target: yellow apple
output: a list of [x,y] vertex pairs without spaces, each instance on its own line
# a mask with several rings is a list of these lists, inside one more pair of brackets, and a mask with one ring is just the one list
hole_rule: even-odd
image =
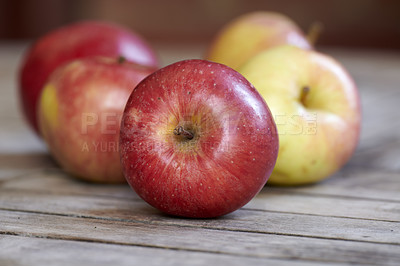
[[216,62],[221,63],[236,69],[251,57],[265,49],[285,44],[291,44],[306,49],[311,49],[312,45],[310,45],[301,29],[288,17],[279,13],[262,11],[258,11],[242,15],[229,23],[219,32],[210,47],[207,53],[206,59]]
[[312,183],[326,178],[342,167],[350,158],[356,147],[359,140],[361,116],[359,94],[356,86],[352,79],[343,67],[331,57],[311,50],[304,50],[294,46],[284,45],[260,53],[249,60],[239,70],[256,88],[266,101],[271,110],[278,128],[279,140],[279,151],[276,165],[268,183],[279,185],[298,185]]

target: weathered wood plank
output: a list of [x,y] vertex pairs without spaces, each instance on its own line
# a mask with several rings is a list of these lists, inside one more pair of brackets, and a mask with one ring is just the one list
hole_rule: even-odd
[[386,170],[400,173],[400,122],[397,111],[400,100],[400,91],[397,84],[396,89],[386,90],[376,90],[377,87],[374,87],[375,91],[362,91],[361,96],[362,96],[363,116],[361,131],[361,136],[359,146],[349,164],[353,166],[365,167]]
[[183,250],[188,251],[198,251],[240,256],[249,256],[263,258],[293,259],[307,261],[354,263],[358,263],[386,265],[395,265],[400,262],[400,245],[392,245],[312,238],[268,234],[215,230],[203,228],[196,228],[185,226],[172,226],[149,223],[128,222],[124,221],[73,217],[21,212],[0,211],[0,233],[34,237],[105,243],[109,244],[132,245]]
[[[357,152],[352,159],[351,164],[352,166],[363,167],[376,170],[389,171],[400,174],[400,137],[399,135],[398,139],[384,138],[385,142],[382,141],[373,147],[367,149],[363,149]],[[396,130],[398,135],[400,134],[400,119]],[[392,131],[395,132],[394,128]]]
[[0,154],[0,169],[4,170],[8,169],[9,170],[13,170],[20,171],[21,173],[25,172],[31,174],[31,173],[47,167],[47,168],[56,166],[54,162],[50,159],[48,153],[31,153],[33,154],[25,153],[10,153],[8,154]]
[[[396,208],[396,203],[400,203],[400,174],[391,173],[387,174],[377,172],[351,169],[341,172],[325,181],[314,185],[295,188],[287,188],[265,187],[254,201],[268,204],[269,210],[278,210],[288,212],[299,212],[299,208],[294,205],[308,205],[311,212],[306,212],[312,214],[326,215],[329,209],[333,209],[333,215],[346,217],[393,220],[398,220],[399,214]],[[65,174],[56,168],[51,170],[39,171],[34,175],[26,176],[4,180],[0,184],[0,189],[19,189],[37,191],[46,191],[53,194],[57,193],[106,196],[130,198],[138,199],[138,196],[126,185],[113,186],[99,185],[81,182]],[[288,198],[293,198],[293,202],[290,200],[285,202],[273,204],[271,203],[281,195],[288,195]],[[346,208],[347,200],[350,206],[359,206],[359,208]],[[310,196],[317,197],[316,200],[311,200]],[[337,209],[330,208],[333,203]],[[339,204],[344,205],[343,208],[339,208]],[[390,206],[393,206],[392,212]]]
[[151,223],[159,225],[170,225],[196,227],[235,231],[240,231],[271,234],[303,236],[330,239],[336,239],[393,244],[400,244],[400,223],[349,218],[341,218],[329,216],[289,213],[278,211],[242,209],[219,219],[202,220],[174,218],[163,215],[141,200],[129,200],[121,198],[112,198],[92,197],[76,195],[69,195],[41,193],[29,191],[6,191],[2,190],[0,196],[0,208],[4,210],[14,210],[79,217],[113,220]]
[[[198,265],[227,265],[231,266],[240,265],[292,265],[296,266],[309,265],[318,265],[318,263],[308,261],[304,262],[299,261],[258,258],[196,251],[178,250],[130,245],[122,245],[103,243],[49,239],[4,235],[0,235],[0,265],[5,266],[17,266],[49,265],[68,266],[74,265],[97,266],[108,266],[112,265],[125,266],[140,265],[153,266]],[[328,265],[342,265],[344,264],[328,263]]]
[[[292,193],[285,191],[270,191],[266,188],[243,208],[273,212],[277,212],[299,214],[305,214],[374,220],[400,222],[400,202],[393,202],[373,200],[362,200],[351,198],[328,197],[323,195],[303,194],[294,192]],[[68,191],[61,192],[58,190],[44,189],[20,189],[0,188],[0,208],[24,210],[37,210],[36,208],[48,209],[48,202],[59,202],[59,205],[63,204],[67,207],[75,208],[82,206],[87,209],[91,208],[96,209],[106,206],[110,209],[130,206],[132,203],[131,198],[140,204],[142,201],[135,193],[128,188],[122,187],[114,187],[114,193],[118,194],[118,188],[121,188],[121,195],[133,193],[132,197],[124,198],[118,196],[117,200],[111,195],[112,198],[105,198],[99,193],[92,194],[86,191],[82,191],[83,193]],[[23,209],[25,208],[34,208],[32,209]],[[99,195],[97,199],[95,195]]]
[[277,191],[269,191],[267,188],[245,206],[247,208],[271,211],[318,215],[337,217],[367,219],[385,221],[395,221],[400,222],[400,202],[393,202],[374,200],[362,200],[351,198],[341,198],[336,196],[332,197],[321,195],[292,193],[283,190]]
[[27,174],[0,180],[0,189],[8,189],[40,191],[47,191],[47,193],[56,194],[62,193],[63,194],[69,194],[73,195],[78,194],[84,195],[116,197],[132,198],[138,199],[139,198],[126,183],[117,185],[108,185],[91,183],[79,180],[67,174],[63,170],[56,168],[49,169],[42,169],[28,173]]
[[28,175],[40,169],[55,167],[55,163],[51,158],[44,145],[28,128],[22,118],[8,118],[0,117],[0,166],[0,180],[19,176],[24,174]]
[[335,197],[352,198],[375,200],[381,200],[391,202],[400,202],[400,173],[391,172],[387,172],[380,170],[376,170],[368,168],[346,167],[333,176],[323,181],[313,185],[293,188],[287,187],[288,188],[270,187],[267,185],[271,191],[280,191],[288,193],[303,193],[311,195],[323,195]]

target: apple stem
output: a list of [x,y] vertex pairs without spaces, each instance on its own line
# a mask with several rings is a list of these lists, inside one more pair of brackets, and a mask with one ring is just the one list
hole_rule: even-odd
[[126,60],[127,59],[123,56],[119,56],[118,61],[119,64],[123,64]]
[[307,39],[309,43],[313,46],[315,45],[323,29],[323,25],[321,22],[317,21],[315,22],[313,22],[309,28],[307,35]]
[[302,91],[300,97],[300,101],[305,107],[306,103],[307,97],[308,96],[310,91],[310,87],[308,86],[304,86],[302,89]]
[[186,130],[181,126],[177,126],[174,130],[173,133],[176,135],[181,135],[185,137],[190,140],[193,139],[194,135],[190,132]]

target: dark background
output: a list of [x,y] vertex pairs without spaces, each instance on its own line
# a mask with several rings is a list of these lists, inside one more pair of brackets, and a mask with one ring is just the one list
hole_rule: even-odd
[[0,40],[27,40],[36,38],[52,29],[74,21],[86,19],[101,19],[110,20],[121,23],[135,30],[151,41],[176,42],[209,41],[224,24],[236,16],[250,11],[261,10],[277,11],[285,14],[292,18],[305,32],[314,21],[323,22],[324,30],[318,41],[318,45],[352,47],[361,48],[400,49],[400,0],[338,0],[334,1],[322,0],[285,0],[273,1],[249,0],[130,0],[0,0]]

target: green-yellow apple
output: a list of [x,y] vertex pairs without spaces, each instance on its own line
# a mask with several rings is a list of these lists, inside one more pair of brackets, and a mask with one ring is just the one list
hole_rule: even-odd
[[269,181],[270,184],[285,185],[297,185],[311,183],[321,180],[329,176],[339,169],[348,161],[355,149],[359,140],[361,116],[359,96],[357,88],[351,77],[339,63],[329,56],[310,50],[304,50],[294,46],[284,45],[258,54],[245,63],[239,70],[257,89],[267,102],[275,119],[278,129],[280,146],[277,163]]
[[288,17],[279,13],[263,11],[259,11],[243,15],[228,23],[217,35],[210,47],[207,53],[206,59],[227,65],[236,69],[251,57],[263,50],[280,45],[287,44],[294,45],[306,49],[311,49],[312,45],[308,41],[301,29]]
[[74,176],[90,181],[105,183],[116,183],[125,182],[120,163],[118,148],[119,129],[122,113],[130,93],[141,80],[155,70],[154,68],[146,67],[122,60],[120,61],[114,58],[98,57],[86,57],[88,58],[74,60],[57,68],[49,77],[39,100],[38,113],[39,129],[51,153],[62,168]]

